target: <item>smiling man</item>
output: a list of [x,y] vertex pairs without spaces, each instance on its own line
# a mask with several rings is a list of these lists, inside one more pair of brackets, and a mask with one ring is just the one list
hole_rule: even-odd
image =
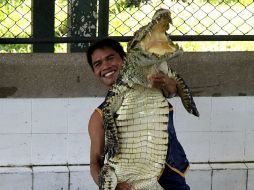
[[[119,42],[111,39],[104,39],[97,42],[90,46],[87,52],[87,58],[88,62],[92,69],[96,77],[99,81],[110,89],[116,80],[122,67],[124,63],[125,52]],[[100,106],[98,106],[92,114],[89,123],[88,129],[90,137],[91,142],[90,153],[90,171],[94,181],[98,186],[99,182],[99,175],[100,171],[104,164],[105,131],[104,127],[103,118],[102,108],[104,104],[103,102]],[[159,182],[164,189],[171,190],[171,189],[178,190],[189,190],[189,188],[185,181],[185,178],[178,173],[172,170],[170,167],[166,166],[161,175],[159,179]],[[162,73],[158,73],[156,74],[150,75],[148,80],[152,87],[167,91],[169,95],[175,94],[177,90],[175,81],[167,75]],[[173,138],[174,147],[177,147],[173,150],[169,151],[169,157],[176,158],[180,161],[182,161],[178,163],[186,163],[178,167],[188,168],[188,162],[185,156],[184,151],[179,143],[176,138]],[[122,182],[117,185],[116,190],[133,190],[133,187],[127,182]],[[169,132],[175,137],[175,133],[174,129],[173,122],[170,122],[170,127]],[[170,115],[170,117],[173,117],[173,111]]]

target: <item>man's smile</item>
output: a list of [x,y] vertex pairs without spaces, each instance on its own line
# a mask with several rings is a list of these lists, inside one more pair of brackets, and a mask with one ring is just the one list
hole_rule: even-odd
[[111,71],[104,73],[102,76],[107,78],[113,76],[115,74],[116,70],[111,70]]

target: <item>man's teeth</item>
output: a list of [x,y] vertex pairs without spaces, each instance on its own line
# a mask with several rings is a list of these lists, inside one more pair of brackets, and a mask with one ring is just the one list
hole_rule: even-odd
[[115,71],[111,71],[111,72],[105,74],[104,76],[107,77],[115,73]]

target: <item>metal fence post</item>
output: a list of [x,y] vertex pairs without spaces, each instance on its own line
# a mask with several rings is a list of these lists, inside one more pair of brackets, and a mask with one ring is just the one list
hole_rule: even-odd
[[[32,32],[33,38],[40,38],[53,39],[54,37],[54,15],[55,1],[51,0],[33,0],[32,3]],[[54,52],[54,43],[48,43],[46,44],[33,44],[33,52]]]
[[109,20],[109,0],[99,0],[99,6],[98,27],[98,36],[101,37],[106,37],[108,36]]
[[[71,31],[70,32],[70,36],[73,37],[96,37],[96,26],[97,4],[97,0],[72,0],[70,4],[69,11],[70,17],[69,23]],[[84,52],[89,45],[89,43],[72,43],[74,44],[70,44],[68,48],[70,52]]]

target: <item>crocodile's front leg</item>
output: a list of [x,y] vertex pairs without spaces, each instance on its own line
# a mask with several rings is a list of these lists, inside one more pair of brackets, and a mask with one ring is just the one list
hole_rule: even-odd
[[[191,92],[189,88],[182,77],[169,67],[167,62],[163,61],[165,62],[161,62],[160,64],[155,66],[155,70],[158,72],[160,71],[172,78],[176,81],[177,88],[177,92],[179,96],[181,99],[183,105],[188,112],[198,117],[199,117],[199,113],[197,109]],[[163,92],[166,94],[167,96],[167,92]]]
[[107,164],[105,164],[101,170],[100,172],[99,179],[99,189],[102,190],[115,190],[115,189],[117,185],[117,177],[115,173],[114,168],[113,168]]
[[198,117],[199,117],[199,113],[197,109],[191,92],[189,88],[186,84],[183,78],[181,77],[174,71],[169,68],[169,73],[171,73],[171,77],[176,81],[177,85],[177,92],[179,96],[181,99],[183,105],[188,112]]

